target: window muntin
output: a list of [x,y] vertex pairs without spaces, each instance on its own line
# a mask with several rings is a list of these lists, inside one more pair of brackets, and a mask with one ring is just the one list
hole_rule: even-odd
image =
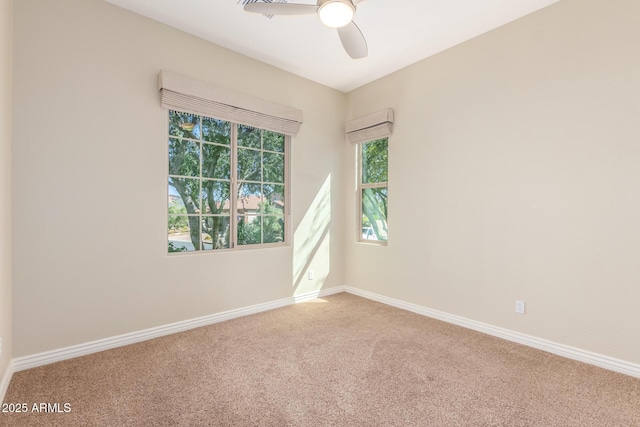
[[359,222],[362,230],[358,234],[358,240],[362,242],[383,243],[387,241],[388,230],[387,226],[388,176],[388,139],[384,138],[358,144],[359,172],[358,187],[359,209]]
[[168,252],[188,252],[227,249],[252,245],[286,245],[285,211],[288,207],[286,203],[287,151],[289,137],[278,133],[188,113],[169,111],[168,214]]

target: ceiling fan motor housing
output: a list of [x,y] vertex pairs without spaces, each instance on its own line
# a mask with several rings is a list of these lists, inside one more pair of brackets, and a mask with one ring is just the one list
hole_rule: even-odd
[[318,13],[322,22],[329,27],[334,28],[339,28],[344,26],[351,22],[355,13],[355,6],[351,0],[318,0]]

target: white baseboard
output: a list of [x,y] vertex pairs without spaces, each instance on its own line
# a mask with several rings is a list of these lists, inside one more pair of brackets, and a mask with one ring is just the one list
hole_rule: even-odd
[[439,311],[374,293],[345,285],[344,290],[349,293],[388,305],[470,329],[531,347],[568,358],[634,377],[640,378],[640,365],[592,352],[553,342],[495,326]]
[[4,399],[10,382],[14,372],[15,373],[13,360],[10,360],[8,365],[4,373],[0,382],[0,403],[4,402]]
[[240,317],[278,308],[342,292],[346,292],[388,305],[501,338],[568,358],[631,376],[640,378],[640,365],[546,340],[421,306],[349,286],[339,286],[324,290],[307,293],[269,302],[223,312],[131,333],[116,336],[59,349],[12,359],[0,382],[0,399],[4,397],[13,373],[19,371],[139,342]]
[[98,352],[139,342],[208,325],[286,306],[337,293],[344,292],[344,286],[339,286],[323,290],[315,291],[273,301],[223,312],[139,331],[120,335],[32,355],[14,358],[12,370],[16,372],[65,360]]

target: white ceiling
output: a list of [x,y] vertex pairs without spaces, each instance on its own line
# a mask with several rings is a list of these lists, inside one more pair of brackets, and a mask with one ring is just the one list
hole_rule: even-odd
[[[111,3],[192,34],[232,50],[341,91],[347,92],[427,57],[554,3],[559,0],[364,0],[358,3],[354,20],[360,28],[367,40],[369,51],[368,57],[356,60],[350,58],[343,49],[336,30],[325,27],[316,15],[302,16],[277,16],[270,18],[261,15],[244,12],[241,0],[105,0]],[[287,0],[288,3],[316,4],[315,0]]]

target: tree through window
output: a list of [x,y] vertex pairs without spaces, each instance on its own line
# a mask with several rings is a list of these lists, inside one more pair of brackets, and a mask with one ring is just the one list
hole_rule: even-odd
[[169,111],[168,180],[168,252],[182,252],[227,249],[243,246],[286,243],[285,211],[287,207],[286,182],[288,137],[278,133],[188,113]]
[[358,188],[361,224],[361,232],[360,241],[377,242],[387,242],[387,226],[388,164],[388,139],[386,138],[358,144],[359,157],[359,173]]

